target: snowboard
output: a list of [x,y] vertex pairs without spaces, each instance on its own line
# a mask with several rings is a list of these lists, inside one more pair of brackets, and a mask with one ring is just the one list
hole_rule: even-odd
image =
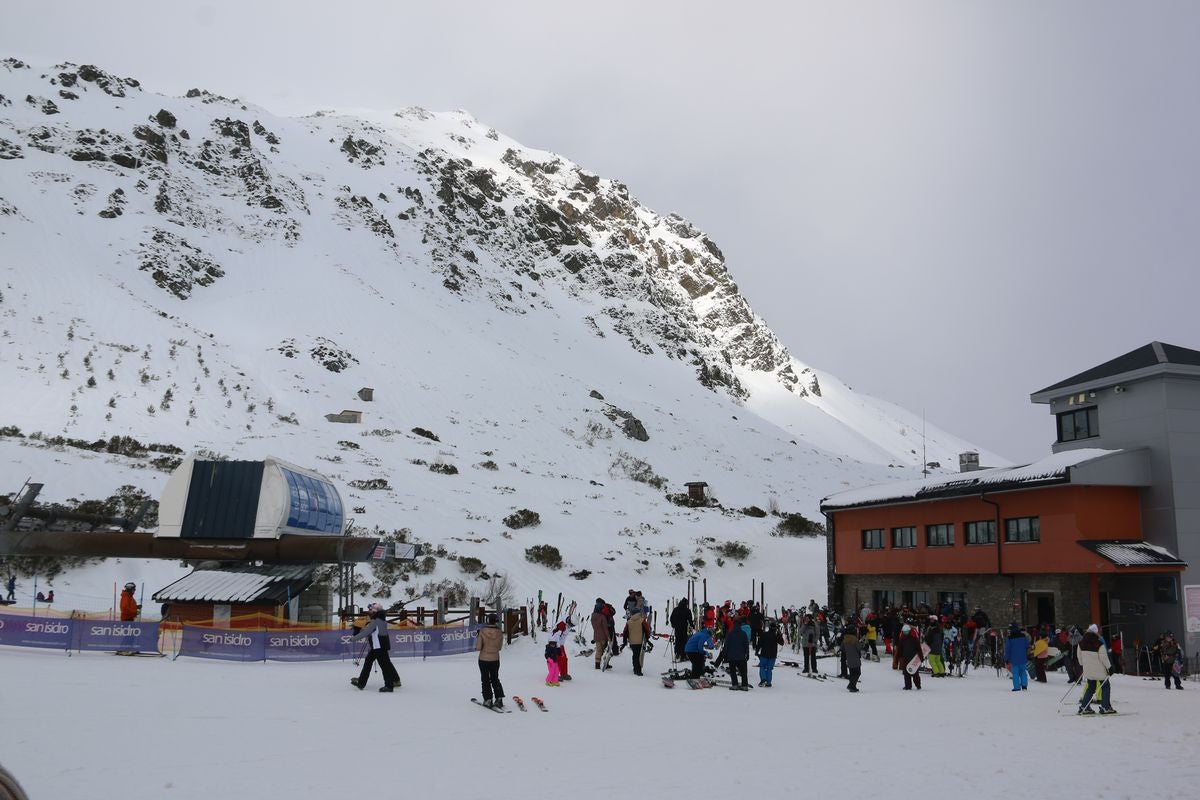
[[908,663],[905,668],[906,672],[911,675],[916,674],[922,663],[932,650],[927,644],[922,643],[920,647],[920,654],[913,657]]
[[601,666],[601,672],[611,669],[611,660],[616,650],[615,640],[610,640],[602,657]]

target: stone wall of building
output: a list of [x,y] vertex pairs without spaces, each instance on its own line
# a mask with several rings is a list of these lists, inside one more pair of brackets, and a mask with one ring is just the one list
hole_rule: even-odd
[[[1015,620],[1025,624],[1036,623],[1037,610],[1028,593],[1047,592],[1053,596],[1055,623],[1085,626],[1091,622],[1090,593],[1087,574],[1049,574],[1036,576],[956,575],[903,576],[899,575],[859,575],[839,576],[843,597],[834,600],[841,610],[849,610],[864,603],[874,605],[875,591],[910,592],[925,592],[930,595],[930,606],[937,606],[940,593],[962,593],[966,595],[967,612],[979,606],[986,611],[994,624],[999,625]],[[1106,581],[1102,579],[1100,589],[1105,590]]]

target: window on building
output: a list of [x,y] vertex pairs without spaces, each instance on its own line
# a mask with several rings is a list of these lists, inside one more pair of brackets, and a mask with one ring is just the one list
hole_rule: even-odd
[[873,593],[873,604],[872,609],[877,612],[881,613],[891,606],[899,607],[900,603],[900,593],[893,590],[875,590]]
[[916,546],[916,528],[911,526],[909,527],[898,527],[892,529],[893,548],[911,548]]
[[953,524],[948,523],[944,524],[936,524],[926,526],[927,540],[927,546],[936,547],[952,546],[954,543],[954,528]]
[[1095,437],[1099,436],[1098,415],[1097,406],[1064,413],[1057,415],[1058,429],[1058,442],[1066,442]]
[[885,549],[885,542],[884,529],[865,529],[862,532],[864,550]]
[[939,613],[944,614],[958,612],[965,612],[967,608],[967,597],[965,592],[939,592],[938,597]]
[[1023,517],[1004,520],[1006,532],[1005,537],[1005,542],[1023,542],[1040,541],[1040,523],[1038,517]]
[[996,525],[994,520],[986,520],[982,521],[972,521],[965,524],[966,543],[969,545],[982,544],[994,544],[996,541]]
[[911,609],[915,610],[922,605],[931,608],[931,592],[925,591],[904,591],[902,595],[903,604]]

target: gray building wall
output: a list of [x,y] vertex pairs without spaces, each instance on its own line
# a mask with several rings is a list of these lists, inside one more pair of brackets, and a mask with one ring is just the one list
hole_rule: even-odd
[[[1200,585],[1200,378],[1193,367],[1180,367],[1181,374],[1172,374],[1170,365],[1155,375],[1114,376],[1068,388],[1051,400],[1050,411],[1054,415],[1094,405],[1098,410],[1099,437],[1053,444],[1054,453],[1081,448],[1126,449],[1144,447],[1150,450],[1151,486],[1140,490],[1144,540],[1168,549],[1190,565],[1176,580],[1177,603],[1151,603],[1146,618],[1137,620],[1146,635],[1154,636],[1166,629],[1185,634],[1183,585]],[[1122,592],[1140,591],[1145,582],[1130,578],[1119,581],[1113,591],[1117,600]],[[1189,654],[1200,652],[1200,633],[1191,633],[1182,639]],[[1050,426],[1051,441],[1057,439],[1057,428]],[[1076,397],[1076,404],[1068,404],[1069,397]],[[1085,394],[1084,402],[1078,402],[1079,393]],[[1147,588],[1142,600],[1151,596]]]

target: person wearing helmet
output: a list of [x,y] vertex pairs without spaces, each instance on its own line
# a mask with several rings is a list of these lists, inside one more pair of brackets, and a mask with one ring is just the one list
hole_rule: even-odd
[[127,582],[124,586],[120,596],[119,609],[121,622],[135,621],[140,611],[140,606],[134,598],[134,594],[136,587],[133,582]]

